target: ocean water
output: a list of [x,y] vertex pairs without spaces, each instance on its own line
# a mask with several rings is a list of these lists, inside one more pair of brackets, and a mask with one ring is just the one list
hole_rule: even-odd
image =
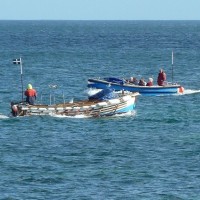
[[[164,199],[195,200],[200,199],[200,106],[200,87],[199,83],[200,71],[200,21],[0,21],[0,137],[0,199],[75,199],[82,200],[96,199],[100,200],[143,199]],[[21,100],[21,88],[20,65],[12,65],[12,59],[20,57],[23,61],[23,91],[27,84],[31,83],[38,93],[38,102],[49,102],[49,93],[54,94],[56,103],[63,100],[63,94],[66,101],[87,98],[87,78],[108,76],[127,77],[134,76],[138,78],[143,77],[147,80],[150,75],[156,81],[158,70],[162,67],[167,74],[168,81],[174,81],[180,83],[185,89],[184,95],[177,95],[152,97],[138,96],[135,115],[98,118],[65,118],[42,116],[10,118],[10,102],[14,100]],[[58,89],[52,90],[48,87],[53,84],[57,85]],[[171,64],[171,56],[174,51],[174,65]]]

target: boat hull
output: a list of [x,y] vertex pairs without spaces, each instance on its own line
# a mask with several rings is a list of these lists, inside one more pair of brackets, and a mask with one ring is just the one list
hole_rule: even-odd
[[94,117],[113,116],[111,115],[121,114],[134,111],[135,107],[136,97],[138,94],[137,92],[136,94],[122,95],[118,98],[109,100],[99,101],[93,101],[89,100],[70,103],[51,105],[30,105],[23,103],[12,103],[11,106],[11,111],[14,117],[15,116],[22,116],[43,115],[55,115],[72,117],[77,116]]
[[138,92],[143,95],[154,95],[169,94],[183,93],[183,88],[182,86],[177,84],[175,85],[156,86],[140,86],[132,84],[128,84],[124,83],[125,84],[114,83],[102,80],[96,79],[88,79],[88,88],[105,89],[109,87],[115,90],[116,91],[121,91],[121,90],[133,92]]

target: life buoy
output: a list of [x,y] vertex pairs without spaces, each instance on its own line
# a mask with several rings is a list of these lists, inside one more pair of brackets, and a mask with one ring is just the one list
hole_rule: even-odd
[[184,88],[182,87],[179,88],[179,93],[183,93],[184,92]]

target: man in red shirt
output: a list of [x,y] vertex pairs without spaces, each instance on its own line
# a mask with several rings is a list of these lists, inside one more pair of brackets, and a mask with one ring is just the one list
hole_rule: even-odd
[[158,76],[157,82],[159,86],[163,86],[164,85],[164,81],[166,81],[166,76],[165,72],[161,69],[160,70]]
[[32,105],[34,105],[34,103],[36,99],[37,94],[35,89],[33,89],[31,84],[28,84],[27,89],[24,93],[26,97],[26,102]]

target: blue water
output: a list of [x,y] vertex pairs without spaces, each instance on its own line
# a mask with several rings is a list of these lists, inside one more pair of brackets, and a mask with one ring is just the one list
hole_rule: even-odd
[[[200,21],[0,21],[0,146],[0,199],[101,199],[132,199],[171,199],[189,200],[200,199],[200,174],[199,170],[200,162],[200,92],[199,78],[200,74]],[[22,57],[23,61],[23,90],[30,82],[38,93],[38,102],[44,102],[49,101],[49,94],[55,95],[55,102],[63,101],[63,94],[66,101],[87,98],[87,78],[108,76],[127,77],[134,76],[138,78],[143,77],[147,80],[152,75],[155,81],[160,67],[166,71],[168,81],[172,80],[171,52],[174,51],[174,71],[173,80],[184,86],[185,90],[185,95],[150,97],[138,96],[136,107],[136,114],[131,116],[95,118],[70,118],[44,117],[39,116],[14,118],[9,117],[11,100],[21,100],[21,94],[20,65],[12,65],[12,59]],[[58,84],[58,89],[50,91],[49,84]]]

